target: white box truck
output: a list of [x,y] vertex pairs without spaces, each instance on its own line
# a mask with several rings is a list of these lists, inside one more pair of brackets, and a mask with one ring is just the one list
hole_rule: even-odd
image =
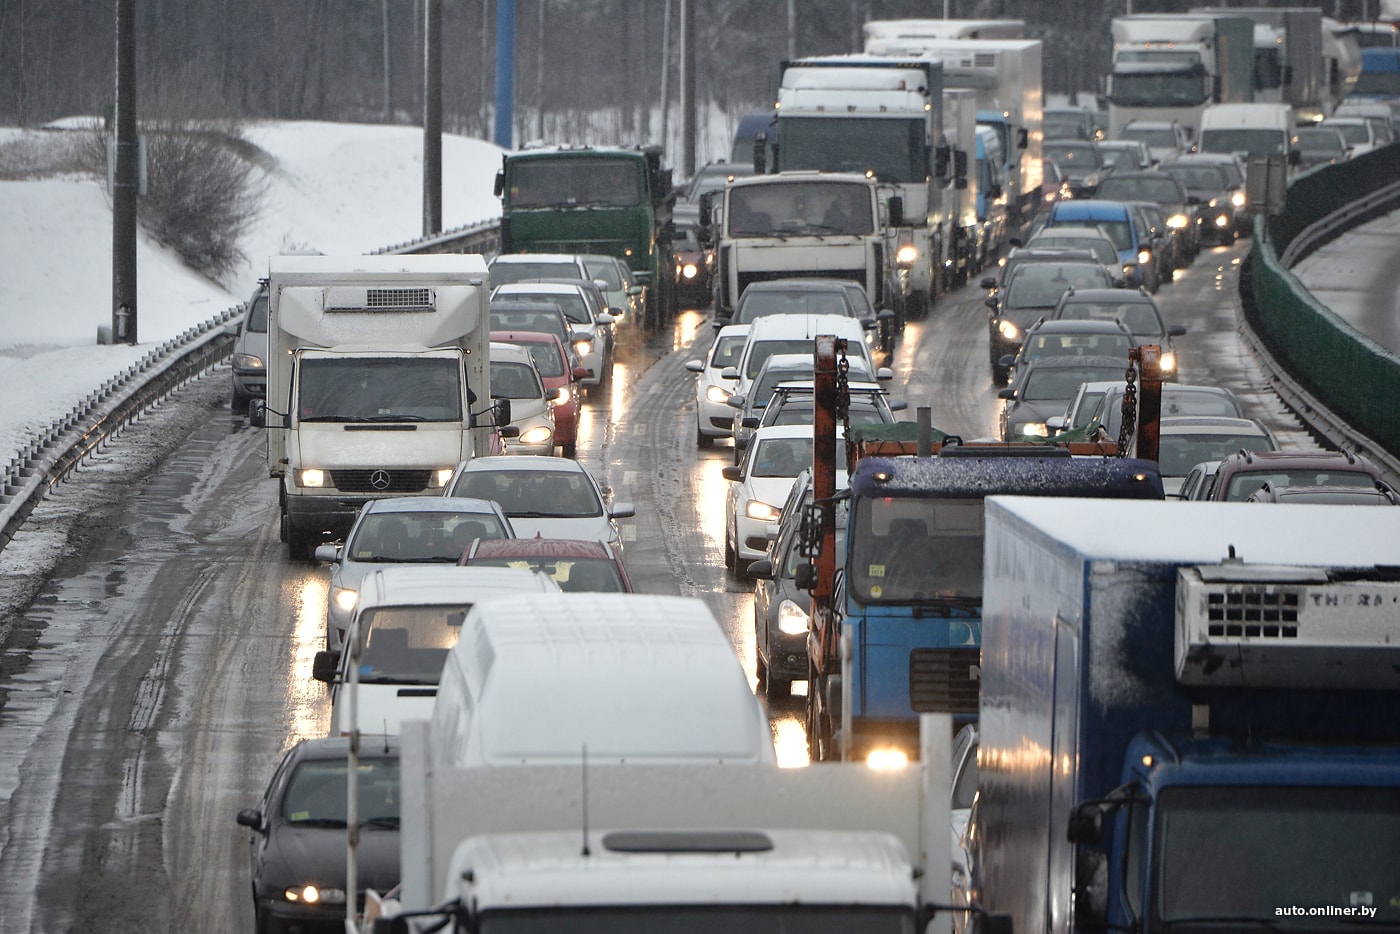
[[403,892],[384,927],[405,932],[446,919],[452,931],[531,930],[851,930],[884,932],[949,931],[948,916],[932,906],[950,904],[949,789],[951,721],[934,715],[925,727],[927,750],[918,766],[884,771],[850,763],[780,769],[770,755],[755,755],[748,712],[760,709],[727,638],[701,600],[683,597],[568,593],[491,601],[472,612],[445,670],[432,723],[406,722],[401,753]]
[[479,255],[279,256],[270,259],[267,395],[249,411],[253,426],[267,428],[267,464],[280,483],[281,535],[293,560],[309,560],[318,542],[346,534],[359,508],[372,497],[439,494],[457,463],[490,449],[493,427],[489,381],[489,331],[487,266]]

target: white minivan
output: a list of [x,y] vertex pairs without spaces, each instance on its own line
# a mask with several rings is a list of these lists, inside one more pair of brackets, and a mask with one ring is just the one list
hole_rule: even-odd
[[355,722],[363,733],[397,735],[404,719],[426,719],[431,713],[445,659],[457,641],[467,615],[480,601],[526,593],[558,592],[558,586],[549,574],[526,569],[436,565],[390,567],[373,571],[362,584],[343,650],[318,651],[313,662],[313,677],[330,685],[332,706],[329,736],[345,734]]
[[627,763],[776,764],[770,724],[725,633],[705,603],[697,598],[639,594],[568,592],[528,594],[486,602],[473,609],[445,663],[431,717],[429,740],[435,761],[450,766],[552,765],[582,762],[603,765]]

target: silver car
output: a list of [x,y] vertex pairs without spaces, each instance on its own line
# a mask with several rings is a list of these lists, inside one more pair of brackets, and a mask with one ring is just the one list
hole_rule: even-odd
[[314,553],[317,560],[331,563],[327,609],[326,644],[329,651],[340,651],[356,605],[362,581],[374,570],[394,565],[434,563],[456,564],[475,539],[516,538],[511,522],[497,503],[478,498],[413,496],[371,500],[362,507],[343,544],[320,544]]
[[232,356],[232,410],[238,414],[246,414],[252,400],[266,397],[266,358],[268,350],[268,314],[269,298],[266,286],[261,284],[247,304],[244,316],[235,329],[235,341]]

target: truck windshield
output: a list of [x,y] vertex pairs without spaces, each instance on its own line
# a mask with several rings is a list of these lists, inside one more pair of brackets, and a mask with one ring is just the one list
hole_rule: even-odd
[[[861,498],[851,504],[853,517],[848,528],[848,582],[852,595],[862,602],[896,604],[951,602],[973,610],[980,607],[982,595],[983,503],[980,499],[942,499],[903,497]],[[966,644],[980,643],[980,625],[969,625]]]
[[1210,85],[1200,74],[1182,71],[1134,72],[1112,74],[1112,90],[1108,100],[1115,105],[1122,107],[1152,107],[1195,106],[1208,102]]
[[517,160],[508,165],[507,199],[510,209],[586,207],[633,207],[641,202],[643,186],[641,172],[644,164],[639,160],[568,157]]
[[865,185],[835,182],[801,182],[734,187],[728,195],[728,231],[734,237],[773,237],[835,234],[868,235],[874,230],[874,209],[869,189]]
[[462,421],[462,386],[460,364],[451,357],[385,356],[379,357],[306,358],[302,360],[298,369],[296,410],[301,421],[359,422],[370,421]]
[[782,142],[779,152],[782,170],[804,170],[872,172],[880,181],[896,183],[924,182],[929,174],[926,156],[926,131],[923,119],[859,117],[853,118],[784,117],[780,117]]
[[1334,930],[1380,922],[1384,928],[1400,922],[1400,904],[1393,898],[1395,867],[1400,864],[1400,791],[1393,788],[1253,787],[1175,787],[1163,790],[1158,799],[1152,880],[1154,919],[1169,924],[1199,919],[1254,918],[1262,929]]
[[1356,96],[1383,97],[1400,97],[1400,71],[1383,72],[1371,71],[1363,71],[1359,76],[1352,92]]
[[721,906],[705,905],[575,906],[483,912],[476,930],[481,934],[694,934],[709,934],[720,930],[728,934],[843,934],[852,930],[868,934],[914,934],[915,919],[911,908],[807,904]]

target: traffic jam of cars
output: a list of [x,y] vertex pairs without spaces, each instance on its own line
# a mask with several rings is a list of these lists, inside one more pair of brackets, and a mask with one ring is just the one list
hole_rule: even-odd
[[[425,721],[433,765],[625,763],[773,762],[765,703],[800,706],[810,759],[900,765],[918,757],[919,714],[946,714],[956,731],[951,802],[955,929],[1011,930],[978,902],[997,877],[981,847],[1013,810],[980,798],[978,747],[1007,753],[1005,724],[978,723],[978,703],[1035,704],[1049,724],[1087,704],[1122,705],[1143,748],[1098,796],[1055,799],[1069,828],[1053,837],[1069,874],[1109,868],[1105,820],[1121,811],[1132,821],[1115,874],[1169,872],[1141,866],[1149,844],[1168,868],[1186,842],[1149,839],[1175,817],[1184,841],[1222,813],[1221,834],[1240,835],[1250,792],[1291,807],[1278,761],[1237,763],[1221,748],[1170,747],[1202,771],[1173,785],[1156,768],[1183,709],[1198,744],[1212,737],[1189,703],[1135,704],[1107,695],[1088,670],[1053,669],[1080,652],[1088,619],[1146,634],[1157,620],[1148,604],[1085,593],[1073,619],[1026,589],[1025,612],[1053,618],[1037,662],[1054,670],[1005,675],[983,653],[1010,610],[990,605],[993,582],[1022,596],[1002,558],[1019,549],[1061,591],[1099,586],[1122,570],[1080,540],[1065,497],[1086,498],[1124,527],[1163,519],[1154,501],[1400,505],[1375,464],[1356,452],[1291,451],[1225,387],[1183,379],[1205,368],[1177,346],[1187,331],[1160,300],[1184,269],[1252,232],[1245,159],[1174,120],[1102,120],[1087,107],[1044,108],[1043,172],[1018,207],[1021,156],[968,147],[961,176],[938,174],[952,197],[982,171],[1003,213],[935,244],[918,202],[871,174],[822,163],[819,155],[861,132],[855,103],[844,136],[818,133],[821,96],[868,89],[880,120],[898,108],[918,60],[784,63],[783,90],[793,101],[753,145],[755,165],[718,160],[676,193],[650,150],[559,149],[549,175],[539,151],[502,170],[511,243],[498,256],[424,262],[437,321],[373,354],[360,330],[343,351],[311,330],[299,286],[410,304],[406,278],[392,300],[374,295],[382,286],[305,262],[277,271],[250,301],[233,359],[233,406],[268,431],[269,461],[284,483],[282,530],[291,557],[323,564],[329,579],[324,645],[313,670],[330,692],[331,734],[290,748],[259,802],[236,815],[250,832],[258,931],[299,931],[384,911],[378,898],[429,883],[435,905],[445,877],[455,930],[487,930],[487,912],[552,911],[570,897],[598,907],[549,840],[506,837],[426,883],[405,878],[397,856],[427,845],[400,837],[406,725]],[[651,696],[618,702],[617,720],[574,751],[555,734],[513,735],[488,713],[506,702],[548,716],[511,678],[517,652],[543,667],[598,663],[597,696],[622,689],[601,659],[625,660],[664,681],[658,658],[708,653],[707,611],[697,599],[656,605],[634,590],[620,525],[636,514],[578,460],[586,408],[610,392],[621,334],[678,307],[708,313],[712,325],[685,366],[695,385],[684,432],[725,481],[722,552],[729,580],[752,591],[753,680],[736,655],[704,675],[717,721],[687,742],[649,732]],[[1239,572],[1233,544],[1202,577],[1236,583],[1173,674],[1170,633],[1145,673],[1122,661],[1093,661],[1165,697],[1258,685],[1281,693],[1315,644],[1255,655],[1225,638],[1297,638],[1304,598]],[[987,374],[998,406],[995,437],[961,439],[913,417],[890,389],[904,332],[953,289],[986,315]],[[618,257],[529,245],[529,221],[585,203],[595,225],[631,209],[666,234],[648,272]],[[353,472],[290,462],[328,422],[368,433],[395,420],[409,423],[398,444],[408,462],[364,475],[353,516],[316,495]],[[761,880],[792,852],[765,834],[648,837],[648,794],[638,793],[637,825],[612,827],[599,852],[625,863],[657,852],[739,856]],[[1280,156],[1289,172],[1336,163],[1375,144],[1366,116],[1343,116],[1288,130]],[[1157,920],[1273,927],[1271,920],[1158,893]],[[1220,730],[1288,709],[1283,699],[1225,695]],[[1053,731],[1026,740],[1024,755],[1078,761],[1077,736]],[[989,57],[1026,53],[1037,40],[929,38],[930,45],[986,42]],[[1254,510],[1239,519],[1264,540],[1287,526],[1287,510]],[[452,289],[487,282],[480,321],[466,324]],[[658,873],[649,911],[695,894]],[[436,821],[433,778],[415,774],[413,804]],[[354,414],[326,414],[368,385],[382,396]],[[556,890],[541,892],[527,865],[557,859]],[[1177,578],[1176,555],[1150,553],[1151,579]],[[346,885],[346,829],[358,830],[358,878]],[[566,181],[576,188],[560,203],[525,196]],[[886,930],[856,910],[833,930]],[[1359,878],[1341,899],[1372,905],[1371,882]],[[786,807],[773,810],[774,827],[810,829]],[[770,888],[744,909],[795,903]],[[1318,572],[1298,586],[1326,587],[1347,576]],[[676,635],[654,632],[660,611],[675,614]],[[617,199],[614,176],[651,197]],[[1301,677],[1320,692],[1342,688],[1319,673]],[[1298,833],[1350,812],[1336,804]],[[918,179],[936,169],[921,141]],[[1127,930],[1141,918],[1101,918]],[[442,870],[431,853],[415,869]]]

